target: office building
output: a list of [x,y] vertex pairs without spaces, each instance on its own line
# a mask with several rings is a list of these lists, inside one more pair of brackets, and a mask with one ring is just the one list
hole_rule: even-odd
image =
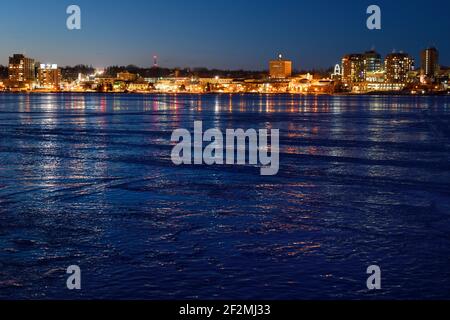
[[283,58],[281,54],[280,54],[277,60],[274,60],[270,61],[269,67],[270,71],[270,77],[272,78],[279,79],[283,79],[288,78],[292,76],[292,61],[284,59]]

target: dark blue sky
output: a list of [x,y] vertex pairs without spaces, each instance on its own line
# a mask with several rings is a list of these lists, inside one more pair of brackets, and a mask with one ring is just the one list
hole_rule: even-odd
[[[441,53],[441,64],[450,65],[449,19],[450,1],[446,0],[367,0],[315,1],[291,0],[130,0],[126,1],[110,0],[33,0],[11,1],[1,0],[0,21],[0,64],[6,64],[8,56],[15,52],[24,52],[42,62],[57,63],[61,65],[84,63],[99,67],[115,64],[152,65],[152,54],[158,54],[160,66],[177,67],[197,67],[201,66],[236,69],[267,69],[267,61],[279,52],[292,59],[296,69],[331,66],[338,62],[344,53],[363,51],[374,47],[384,55],[395,49],[408,52],[417,58],[421,49],[431,45],[437,46]],[[66,7],[71,4],[78,4],[82,10],[82,31],[70,31],[66,29]],[[372,4],[378,4],[382,9],[382,31],[369,31],[366,27],[366,8]]]

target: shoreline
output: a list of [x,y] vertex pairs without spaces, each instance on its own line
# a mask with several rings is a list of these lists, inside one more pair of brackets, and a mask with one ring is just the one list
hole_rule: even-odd
[[202,93],[182,92],[174,93],[176,92],[100,92],[88,91],[84,92],[74,91],[50,91],[46,92],[38,91],[24,91],[20,92],[6,91],[0,91],[0,95],[47,95],[51,94],[72,95],[168,95],[175,96],[179,95],[188,96],[228,95],[235,96],[255,95],[272,96],[406,96],[411,97],[444,96],[450,96],[450,90],[446,92],[439,92],[419,94],[414,94],[402,92],[378,92],[356,93],[347,93],[343,92],[333,93],[288,93],[290,92],[282,93],[263,93],[247,92],[235,93],[213,92]]

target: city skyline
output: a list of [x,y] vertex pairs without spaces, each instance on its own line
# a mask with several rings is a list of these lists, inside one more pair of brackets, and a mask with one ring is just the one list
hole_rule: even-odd
[[0,61],[7,60],[4,62],[0,63],[0,66],[8,67],[9,63],[9,59],[13,56],[18,54],[33,58],[37,63],[41,64],[52,65],[56,64],[60,67],[90,66],[96,69],[100,70],[112,67],[125,67],[134,66],[142,69],[155,67],[159,68],[184,70],[187,69],[192,69],[192,70],[205,68],[209,70],[233,71],[268,72],[271,67],[266,62],[276,60],[279,58],[285,59],[291,62],[291,67],[292,73],[296,73],[304,71],[324,71],[334,69],[336,65],[342,63],[342,57],[348,55],[357,55],[366,52],[374,52],[380,55],[383,59],[392,54],[406,54],[412,57],[413,66],[415,70],[420,70],[423,57],[422,56],[423,53],[431,49],[435,49],[439,50],[439,58],[440,66],[446,68],[450,68],[450,64],[443,63],[442,61],[446,61],[446,56],[442,54],[441,49],[434,46],[425,46],[418,52],[414,52],[414,53],[402,50],[393,50],[390,52],[385,53],[381,52],[374,47],[359,50],[342,52],[341,54],[336,56],[336,63],[326,66],[312,66],[308,68],[297,68],[296,66],[302,64],[287,56],[282,52],[277,52],[277,54],[269,57],[266,61],[262,61],[260,69],[233,68],[233,66],[226,68],[218,68],[203,66],[166,66],[159,63],[155,64],[158,60],[159,56],[148,56],[148,65],[140,65],[124,61],[126,62],[119,64],[104,65],[99,67],[90,62],[73,64],[62,64],[51,59],[41,58],[29,54],[27,50],[10,52],[7,56],[7,58],[0,57]]
[[[450,66],[449,56],[450,48],[444,30],[450,30],[450,22],[434,13],[450,10],[449,2],[433,0],[418,10],[418,1],[397,1],[393,3],[384,0],[377,3],[382,9],[382,31],[370,31],[365,26],[367,16],[365,11],[370,3],[366,1],[349,1],[343,4],[329,3],[325,7],[321,4],[299,3],[291,0],[262,2],[248,1],[231,6],[222,1],[208,3],[201,0],[190,3],[174,0],[165,3],[158,1],[134,1],[132,6],[108,6],[101,0],[94,3],[82,0],[76,2],[82,9],[82,30],[70,31],[65,28],[67,1],[46,0],[38,4],[27,0],[26,5],[13,3],[8,10],[8,15],[2,19],[0,35],[4,40],[0,50],[0,65],[7,65],[9,55],[13,52],[21,52],[43,63],[57,63],[62,66],[69,65],[86,64],[101,68],[113,65],[135,65],[148,68],[153,62],[153,56],[157,54],[159,66],[171,68],[200,67],[234,70],[267,70],[266,61],[281,53],[294,62],[293,68],[297,70],[329,68],[339,62],[342,55],[374,48],[384,56],[395,50],[410,53],[416,62],[420,60],[420,52],[427,47],[434,46],[439,48],[441,65]],[[37,41],[36,34],[42,35]]]
[[[439,49],[432,47],[421,52],[420,69],[415,69],[413,58],[407,53],[402,52],[388,54],[384,60],[378,52],[373,50],[362,53],[347,54],[342,57],[342,64],[335,65],[334,72],[327,75],[306,73],[302,74],[293,72],[291,60],[287,59],[281,54],[268,62],[269,68],[268,72],[258,74],[247,72],[227,74],[223,78],[217,70],[210,72],[194,72],[187,70],[162,69],[158,68],[143,69],[127,67],[114,67],[102,70],[80,66],[76,68],[59,68],[57,64],[44,64],[22,54],[13,54],[9,59],[8,78],[0,81],[0,89],[4,91],[19,92],[94,92],[184,93],[288,93],[311,94],[355,93],[357,94],[374,92],[420,94],[432,93],[441,94],[449,94],[449,69],[440,67],[439,58]],[[155,57],[154,67],[158,66]]]

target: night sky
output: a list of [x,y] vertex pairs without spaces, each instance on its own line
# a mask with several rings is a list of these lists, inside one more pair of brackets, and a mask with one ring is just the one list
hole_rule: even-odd
[[[91,64],[98,67],[133,64],[150,67],[153,55],[158,54],[160,65],[166,67],[202,67],[232,69],[266,69],[268,60],[280,52],[294,61],[294,69],[304,69],[329,67],[337,63],[345,53],[359,52],[375,48],[384,55],[394,50],[407,52],[418,58],[420,50],[431,45],[437,46],[441,54],[441,64],[450,66],[449,18],[450,0],[378,0],[374,1],[356,0],[329,1],[277,0],[97,0],[41,0],[9,1],[1,0],[0,21],[0,64],[7,64],[9,55],[16,52],[22,52],[42,62],[62,65]],[[66,27],[66,7],[71,4],[78,4],[82,10],[82,31],[69,31]],[[366,8],[372,4],[378,4],[382,9],[382,31],[371,31],[366,28]]]

